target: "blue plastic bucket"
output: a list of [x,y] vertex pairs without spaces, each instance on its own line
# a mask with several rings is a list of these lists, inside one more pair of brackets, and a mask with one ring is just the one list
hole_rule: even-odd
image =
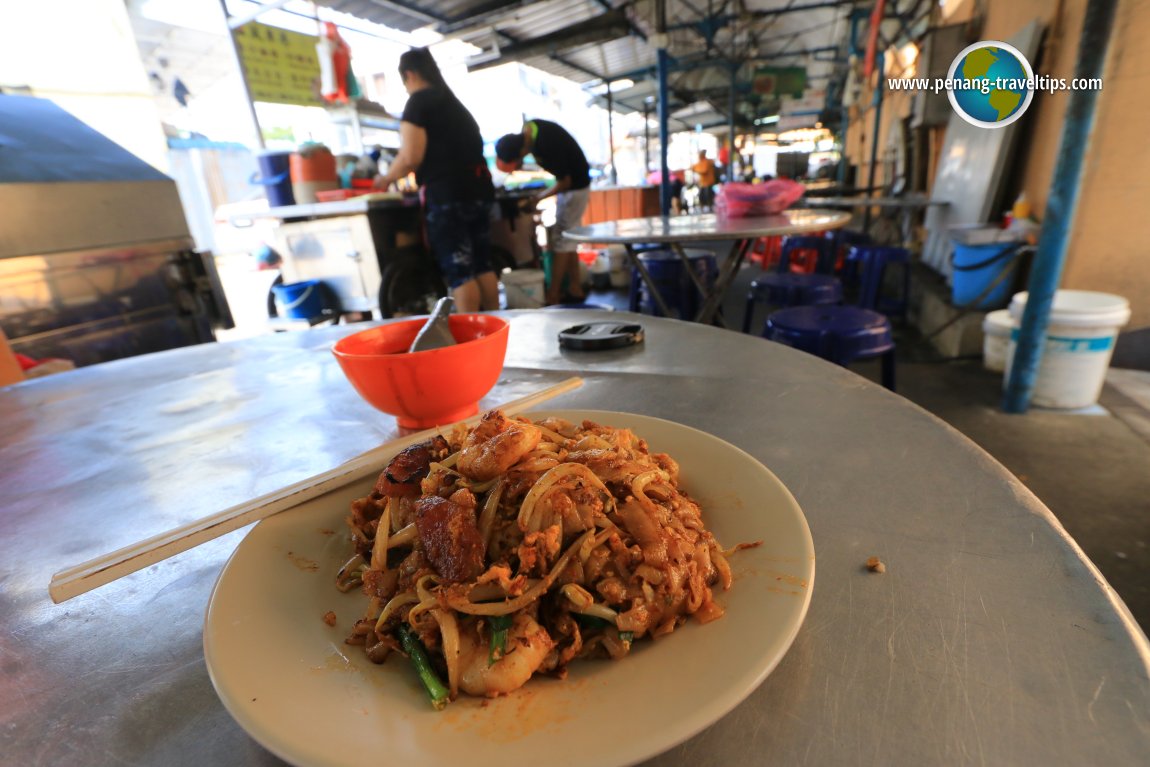
[[295,204],[290,175],[290,152],[282,151],[268,151],[260,154],[257,158],[260,171],[252,176],[251,183],[257,185],[264,186],[270,207],[286,206]]
[[[990,310],[1005,307],[1013,291],[1014,274],[1003,275],[1004,271],[1011,268],[1018,251],[1018,244],[1013,242],[972,245],[955,242],[953,259],[952,300],[956,306]],[[988,293],[979,300],[979,296],[989,289]]]
[[309,319],[322,316],[325,308],[325,304],[321,281],[310,280],[297,283],[278,285],[273,285],[272,290],[278,304],[284,316],[296,319]]
[[[682,261],[677,254],[669,250],[640,252],[639,256],[669,309],[681,319],[692,321],[702,306],[702,300],[691,276],[684,269]],[[714,284],[718,271],[715,255],[707,250],[686,249],[686,254],[693,270],[702,284],[709,290]],[[662,314],[653,295],[637,271],[632,277],[631,300],[631,310],[655,316]]]

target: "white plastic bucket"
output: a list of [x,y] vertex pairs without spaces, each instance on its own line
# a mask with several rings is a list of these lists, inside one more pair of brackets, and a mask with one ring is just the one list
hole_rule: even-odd
[[631,268],[628,262],[624,245],[611,245],[607,250],[607,256],[609,265],[610,283],[613,288],[629,288],[631,281]]
[[982,327],[984,332],[983,351],[984,368],[993,372],[1003,373],[1005,369],[1013,322],[1009,309],[1000,309],[988,313],[984,318]]
[[608,275],[610,271],[610,262],[607,249],[597,250],[594,262],[589,267],[590,275]]
[[544,305],[545,297],[545,290],[544,271],[540,269],[504,269],[501,278],[504,288],[507,309],[516,309],[539,308]]
[[[1121,296],[1093,291],[1060,290],[1055,293],[1044,349],[1031,400],[1035,406],[1064,409],[1085,408],[1095,404],[1100,394],[1119,330],[1129,321],[1131,314],[1128,301]],[[1008,380],[1019,333],[1019,327],[1027,298],[1026,291],[1013,296],[1009,309],[1014,324],[1008,349],[1005,372]]]

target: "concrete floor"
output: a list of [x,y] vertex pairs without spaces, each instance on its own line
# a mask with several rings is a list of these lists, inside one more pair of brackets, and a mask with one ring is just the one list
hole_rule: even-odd
[[[896,328],[898,392],[956,428],[998,460],[1044,502],[1117,591],[1145,631],[1150,632],[1150,372],[1111,369],[1099,405],[1088,414],[1071,414],[1033,409],[1025,415],[1008,415],[1001,410],[1001,375],[986,370],[979,359],[942,361],[911,327]],[[723,313],[731,327],[741,328],[747,286],[760,271],[758,266],[744,265],[729,291]],[[627,309],[625,291],[592,292],[589,301]],[[866,362],[851,369],[877,383],[878,363]],[[752,332],[761,329],[763,314],[758,314]]]

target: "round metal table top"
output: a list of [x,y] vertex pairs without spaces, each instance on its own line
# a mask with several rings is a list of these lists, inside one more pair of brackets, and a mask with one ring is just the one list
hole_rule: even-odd
[[652,217],[605,222],[573,228],[564,235],[575,241],[603,243],[626,243],[648,242],[661,243],[694,241],[745,240],[761,237],[808,233],[845,227],[850,219],[849,213],[811,208],[807,209],[790,209],[776,215],[750,218],[724,218],[711,214]]
[[814,197],[803,200],[798,204],[808,204],[814,206],[850,207],[922,208],[947,205],[947,202],[932,200],[924,196],[892,197],[870,197],[859,196],[855,197]]
[[[661,767],[696,765],[1129,765],[1150,763],[1150,645],[1121,600],[1048,509],[1011,473],[963,435],[908,401],[845,369],[780,344],[705,325],[617,312],[550,310],[505,313],[512,325],[504,370],[482,407],[512,400],[578,373],[586,384],[543,407],[617,410],[669,419],[724,439],[763,463],[792,491],[808,521],[818,561],[810,610],[785,658],[743,702],[709,728],[649,761]],[[201,345],[111,362],[0,388],[0,715],[0,762],[15,765],[125,765],[246,767],[283,764],[237,725],[212,688],[203,652],[204,611],[217,576],[246,531],[236,531],[62,604],[52,604],[46,588],[54,572],[331,469],[396,435],[395,420],[365,404],[343,376],[330,350],[335,340],[369,326],[366,322]],[[601,320],[642,324],[644,343],[600,353],[560,349],[557,334],[571,325]],[[474,742],[485,760],[499,754],[500,740],[494,736]],[[864,566],[876,554],[887,566],[880,576]],[[642,705],[644,689],[631,701],[605,700],[602,705]],[[578,755],[556,755],[553,763],[574,764]]]

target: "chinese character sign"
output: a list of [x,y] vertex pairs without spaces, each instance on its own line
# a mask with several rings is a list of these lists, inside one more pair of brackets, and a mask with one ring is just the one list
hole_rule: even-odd
[[324,102],[319,93],[320,67],[316,50],[317,37],[252,22],[237,28],[234,32],[237,49],[252,100],[256,101],[309,106],[322,106]]

